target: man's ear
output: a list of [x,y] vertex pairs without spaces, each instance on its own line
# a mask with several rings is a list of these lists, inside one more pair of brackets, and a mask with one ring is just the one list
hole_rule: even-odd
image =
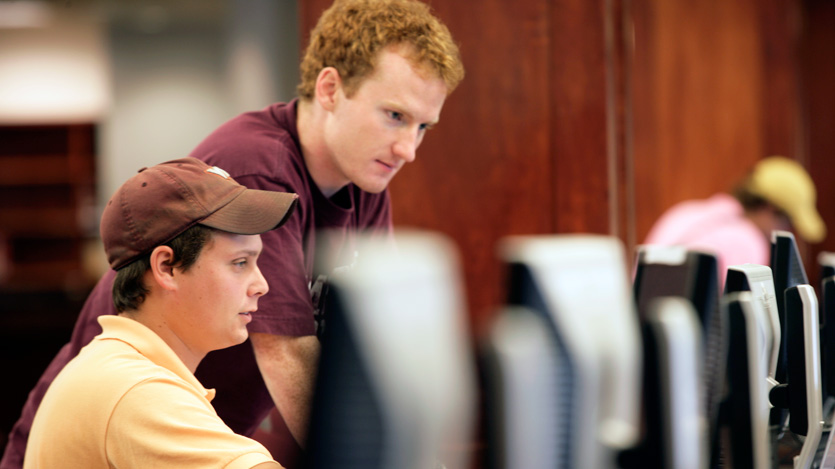
[[150,269],[153,275],[154,281],[164,290],[172,290],[176,288],[176,282],[174,276],[174,271],[173,262],[174,256],[173,249],[168,246],[157,246],[152,252],[150,256]]
[[315,84],[315,98],[324,109],[328,111],[332,111],[335,105],[337,93],[342,87],[342,81],[338,71],[333,67],[325,67],[320,71]]

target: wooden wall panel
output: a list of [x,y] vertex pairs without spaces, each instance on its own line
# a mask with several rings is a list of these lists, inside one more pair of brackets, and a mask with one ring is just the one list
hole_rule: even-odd
[[475,8],[463,2],[433,2],[434,11],[448,26],[459,43],[468,75],[445,104],[440,124],[428,134],[415,163],[404,169],[391,185],[396,225],[413,226],[439,231],[450,236],[461,250],[463,270],[474,326],[480,330],[497,305],[504,299],[503,272],[496,256],[497,241],[507,234],[552,232],[554,208],[551,201],[554,162],[549,156],[548,57],[548,19],[545,1],[512,3],[501,0],[484,0]]
[[802,143],[803,139],[800,94],[802,88],[799,52],[799,42],[802,32],[802,19],[800,5],[795,1],[766,1],[758,4],[759,35],[763,60],[759,72],[763,85],[760,97],[762,102],[761,129],[763,156],[780,155],[798,159],[805,164],[806,158]]
[[828,228],[828,236],[822,243],[811,246],[806,263],[812,284],[818,285],[819,278],[816,261],[817,254],[822,250],[835,251],[835,162],[835,77],[835,2],[821,0],[808,0],[803,2],[804,10],[802,20],[802,37],[799,53],[803,73],[802,100],[804,111],[804,146],[808,160],[808,166],[818,190],[818,204],[819,210]]
[[636,229],[639,242],[645,237],[655,219],[668,207],[681,200],[707,196],[730,188],[763,153],[761,126],[763,80],[757,14],[758,3],[753,0],[711,0],[700,2],[676,1],[632,2],[632,11],[635,28],[635,47],[631,81],[634,153]]
[[555,165],[553,184],[556,214],[556,233],[586,233],[609,234],[613,229],[610,222],[610,200],[617,195],[610,190],[609,165],[608,103],[607,82],[608,59],[606,51],[605,16],[606,1],[565,0],[553,3],[551,37],[550,60],[552,64],[550,76],[551,95],[554,109],[550,128],[552,137],[551,156]]

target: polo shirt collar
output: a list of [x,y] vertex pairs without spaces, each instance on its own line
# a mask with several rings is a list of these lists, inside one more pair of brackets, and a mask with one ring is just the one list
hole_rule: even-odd
[[96,339],[101,340],[118,340],[125,343],[135,349],[142,355],[154,363],[172,372],[190,384],[210,401],[215,397],[215,389],[205,389],[194,375],[170,347],[154,332],[139,322],[125,317],[114,315],[104,315],[97,317],[103,331]]

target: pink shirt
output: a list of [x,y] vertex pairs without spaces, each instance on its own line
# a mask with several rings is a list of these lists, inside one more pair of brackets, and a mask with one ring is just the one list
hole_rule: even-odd
[[770,266],[770,243],[757,226],[745,217],[742,205],[733,197],[727,194],[719,193],[707,199],[686,201],[679,203],[668,210],[658,219],[645,240],[645,244],[678,245],[714,253],[717,257],[719,270],[720,288],[724,283],[728,266],[750,263]]

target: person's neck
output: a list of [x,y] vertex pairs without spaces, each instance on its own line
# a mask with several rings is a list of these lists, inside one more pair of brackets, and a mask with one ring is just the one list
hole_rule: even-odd
[[331,175],[335,173],[333,166],[333,162],[330,152],[324,138],[323,130],[326,118],[325,111],[316,105],[313,100],[300,98],[297,105],[297,129],[304,163],[314,182],[325,197],[329,198],[348,184],[334,179]]
[[184,342],[180,338],[167,324],[162,315],[154,314],[156,306],[150,301],[150,297],[146,297],[145,301],[138,310],[134,310],[120,313],[121,316],[137,321],[147,327],[161,338],[173,351],[193,374],[199,364],[206,355],[197,353],[193,350]]
[[745,211],[745,217],[758,228],[765,238],[770,242],[772,230],[778,229],[776,219],[770,207],[766,206]]

